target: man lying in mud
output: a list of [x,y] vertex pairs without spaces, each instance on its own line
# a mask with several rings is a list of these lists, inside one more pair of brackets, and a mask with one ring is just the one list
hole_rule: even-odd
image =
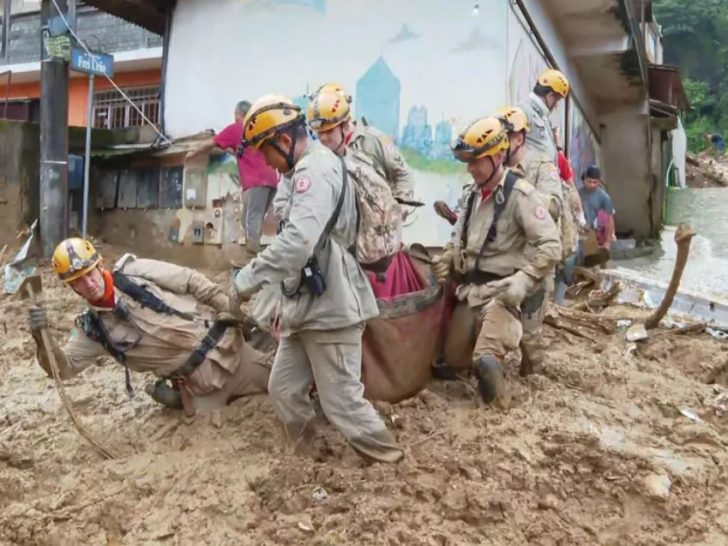
[[[88,303],[88,309],[76,318],[76,325],[62,349],[50,342],[62,379],[73,377],[95,362],[96,358],[108,354],[125,368],[127,391],[132,392],[129,370],[151,372],[160,378],[150,395],[157,401],[171,408],[183,409],[189,414],[210,412],[241,396],[266,392],[270,370],[268,357],[246,343],[241,323],[227,313],[229,306],[228,296],[213,282],[195,270],[160,261],[140,259],[128,254],[119,261],[112,272],[104,268],[101,256],[90,242],[79,238],[71,238],[60,243],[54,253],[52,263],[54,270],[64,282]],[[38,346],[38,362],[51,377],[51,366],[39,332],[49,324],[43,307],[32,307],[29,312],[30,329]],[[217,314],[206,317],[199,304],[211,307]]]

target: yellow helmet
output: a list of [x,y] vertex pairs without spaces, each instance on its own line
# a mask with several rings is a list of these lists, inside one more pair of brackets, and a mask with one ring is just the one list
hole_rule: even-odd
[[273,137],[281,131],[303,121],[303,115],[299,107],[290,98],[280,95],[266,95],[255,102],[251,107],[244,120],[244,140],[248,146],[257,149],[263,143]]
[[67,283],[71,282],[85,275],[98,265],[101,261],[101,256],[89,241],[79,238],[70,238],[61,242],[55,249],[52,259],[52,266],[54,270],[58,275],[60,279]]
[[351,94],[347,91],[345,87],[337,83],[333,82],[322,84],[311,97],[313,99],[317,95],[327,91],[332,91],[336,93],[341,94],[350,104],[352,101]]
[[530,127],[528,118],[521,108],[507,106],[498,111],[498,116],[506,121],[508,131],[511,132],[523,132],[521,131],[530,132]]
[[554,69],[547,69],[538,77],[538,84],[544,87],[549,88],[555,93],[559,95],[563,98],[567,97],[570,91],[570,85],[567,79],[562,72]]
[[504,121],[496,117],[484,117],[476,120],[466,127],[459,135],[452,147],[455,158],[460,161],[469,162],[487,156],[491,157],[508,150],[510,146],[506,127]]
[[311,100],[308,105],[307,114],[307,120],[312,129],[317,132],[326,132],[340,125],[350,117],[351,110],[350,105],[350,97],[341,92],[334,91],[333,89],[324,89],[323,91],[319,91]]

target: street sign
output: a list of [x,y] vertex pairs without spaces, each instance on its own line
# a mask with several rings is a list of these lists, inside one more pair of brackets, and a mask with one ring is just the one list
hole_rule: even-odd
[[75,71],[96,75],[111,77],[113,76],[113,67],[114,59],[112,55],[93,51],[90,55],[84,48],[74,47],[71,52],[70,68]]

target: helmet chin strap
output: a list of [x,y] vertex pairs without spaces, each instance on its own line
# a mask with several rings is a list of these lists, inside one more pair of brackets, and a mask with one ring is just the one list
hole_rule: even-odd
[[277,153],[283,157],[286,162],[288,168],[287,172],[292,170],[295,166],[294,156],[295,154],[295,149],[298,138],[298,132],[294,126],[294,130],[291,136],[291,144],[288,152],[284,151],[277,142],[271,139],[270,144]]
[[524,142],[519,145],[513,150],[509,147],[508,151],[506,155],[506,159],[505,163],[509,166],[513,167],[516,165],[511,165],[511,161],[514,156],[525,146],[525,140],[524,138]]
[[338,127],[340,131],[340,135],[341,139],[337,145],[332,151],[338,155],[338,153],[342,147],[343,145],[345,148],[346,142],[346,137],[345,132],[343,127],[343,123],[337,126]]
[[493,171],[492,173],[484,183],[479,186],[480,188],[487,186],[492,180],[498,171],[500,166],[502,166],[502,164],[497,167],[496,166],[495,162],[492,156],[488,156],[489,161],[490,160],[493,167]]

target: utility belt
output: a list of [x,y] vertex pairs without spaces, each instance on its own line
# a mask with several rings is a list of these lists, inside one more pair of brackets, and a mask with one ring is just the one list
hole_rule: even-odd
[[[524,299],[520,308],[520,312],[525,315],[529,316],[541,309],[546,293],[546,281],[542,280],[539,287]],[[489,272],[477,270],[471,270],[462,275],[461,284],[479,286],[487,284],[491,282],[503,279],[511,275],[499,275]]]
[[499,275],[489,272],[478,270],[470,270],[462,275],[461,284],[469,285],[468,284],[479,286],[502,279],[509,275]]

